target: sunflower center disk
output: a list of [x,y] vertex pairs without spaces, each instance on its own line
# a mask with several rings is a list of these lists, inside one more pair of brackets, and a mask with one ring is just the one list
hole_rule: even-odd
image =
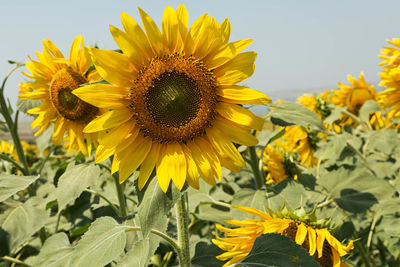
[[181,73],[173,72],[171,73],[164,73],[153,83],[153,87],[150,88],[146,94],[147,102],[147,107],[154,119],[161,124],[168,126],[177,127],[184,125],[195,118],[200,108],[201,98],[199,91],[194,80]]
[[86,83],[86,79],[79,74],[75,72],[68,68],[60,70],[54,75],[50,84],[50,98],[53,105],[60,115],[67,119],[74,121],[85,123],[90,122],[96,115],[99,110],[95,107],[79,99],[79,98],[72,94],[72,91],[80,87],[80,85]]
[[130,96],[132,103],[130,106],[134,111],[137,123],[141,131],[145,136],[149,136],[154,140],[162,143],[169,142],[186,142],[197,136],[204,134],[206,127],[210,126],[211,122],[215,115],[215,106],[217,102],[216,87],[215,79],[212,73],[206,68],[202,62],[191,57],[187,57],[177,54],[167,55],[168,56],[154,58],[149,65],[143,68],[140,72],[131,90]]

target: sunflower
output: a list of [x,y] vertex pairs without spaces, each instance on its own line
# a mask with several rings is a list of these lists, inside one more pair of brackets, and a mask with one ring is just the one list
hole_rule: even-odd
[[310,129],[300,126],[287,126],[285,129],[285,134],[283,135],[283,139],[286,140],[291,151],[297,151],[300,157],[300,163],[305,164],[307,168],[315,166],[318,160],[313,154],[313,150],[317,149],[317,144],[320,139],[317,133]]
[[309,252],[322,267],[333,267],[346,266],[348,265],[341,261],[340,256],[346,255],[349,250],[353,249],[353,240],[346,246],[337,240],[323,224],[317,222],[314,214],[299,216],[285,209],[276,213],[271,211],[267,214],[253,208],[247,207],[234,207],[238,209],[261,218],[262,219],[234,220],[225,221],[227,223],[240,227],[232,229],[217,224],[217,229],[225,234],[226,238],[215,236],[218,238],[211,241],[225,252],[216,258],[223,261],[229,260],[223,265],[225,267],[238,262],[245,258],[251,250],[256,238],[262,234],[275,233],[287,236],[300,245]]
[[381,79],[380,86],[389,87],[384,91],[379,93],[379,102],[382,107],[391,109],[388,113],[388,117],[393,118],[400,118],[400,39],[394,39],[388,42],[396,47],[386,47],[380,51],[384,54],[383,55],[379,55],[383,60],[380,65],[383,67],[383,71],[380,75]]
[[139,7],[139,11],[145,32],[134,19],[125,13],[120,14],[124,31],[110,25],[111,34],[124,54],[100,49],[90,49],[94,64],[99,73],[109,84],[94,84],[77,89],[73,93],[82,99],[97,107],[110,110],[93,121],[83,130],[88,133],[106,130],[110,131],[100,140],[96,155],[96,162],[100,162],[113,155],[112,173],[119,170],[120,183],[124,181],[140,166],[138,185],[142,189],[155,168],[160,187],[166,192],[172,179],[178,189],[182,189],[186,181],[192,187],[199,188],[198,174],[210,185],[215,185],[215,179],[221,179],[221,165],[236,172],[246,165],[233,143],[254,147],[259,141],[251,134],[251,129],[261,130],[264,120],[238,104],[267,104],[271,101],[264,93],[236,84],[253,75],[256,52],[242,52],[253,40],[247,39],[229,43],[230,23],[227,19],[220,24],[212,17],[206,14],[197,19],[189,29],[188,24],[188,13],[183,4],[175,10],[169,6],[165,8],[162,20],[162,32],[150,16]]
[[14,145],[7,142],[3,140],[1,140],[0,145],[0,152],[1,154],[5,154],[13,158],[14,160],[19,161],[16,149],[15,149]]
[[268,173],[266,177],[266,184],[270,184],[272,183],[277,184],[291,177],[296,180],[297,180],[296,168],[294,163],[290,159],[290,150],[286,142],[284,142],[281,140],[277,140],[272,144],[268,144],[265,148],[263,154],[263,170]]
[[371,99],[376,100],[376,93],[373,85],[368,84],[365,80],[363,72],[361,72],[358,80],[350,75],[348,75],[348,79],[351,84],[351,86],[346,85],[338,82],[339,90],[333,90],[334,94],[332,97],[332,102],[336,105],[342,107],[347,107],[348,111],[358,116],[359,111],[361,107],[366,101]]
[[83,128],[94,118],[99,114],[99,109],[79,99],[74,95],[71,92],[83,84],[95,81],[99,79],[96,71],[90,69],[92,64],[89,53],[84,45],[83,37],[77,36],[71,46],[69,60],[65,59],[63,55],[56,45],[49,40],[43,40],[43,53],[36,52],[38,61],[31,59],[26,63],[26,67],[33,73],[29,74],[24,72],[22,73],[34,81],[28,81],[20,84],[20,93],[19,98],[24,99],[42,100],[41,106],[28,110],[28,113],[37,115],[32,124],[32,128],[39,127],[39,129],[35,136],[40,134],[54,122],[54,132],[52,140],[56,145],[61,144],[64,139],[65,131],[70,141],[69,151],[74,146],[85,155],[89,155],[91,150],[92,141],[96,141],[96,134],[82,134]]

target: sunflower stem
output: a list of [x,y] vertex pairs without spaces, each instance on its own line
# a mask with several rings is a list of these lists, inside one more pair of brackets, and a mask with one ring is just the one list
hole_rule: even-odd
[[[23,170],[21,170],[27,177],[30,173],[29,168],[21,143],[18,133],[17,128],[17,121],[14,122],[11,117],[10,112],[6,103],[4,95],[4,90],[6,82],[11,74],[19,67],[23,66],[23,64],[17,64],[5,77],[1,86],[0,91],[0,112],[3,116],[11,135],[14,145],[16,149],[19,160],[23,166]],[[35,195],[35,192],[28,190],[30,195]],[[16,119],[18,118],[16,115]]]
[[114,174],[112,175],[115,181],[116,188],[118,197],[120,210],[120,214],[122,217],[126,217],[127,215],[126,201],[123,188],[124,186],[124,185],[119,183],[119,178],[117,174]]
[[187,193],[185,192],[175,205],[177,222],[178,239],[181,255],[179,255],[180,265],[182,267],[191,267],[190,258],[189,241],[189,237],[188,222],[189,224],[188,212],[186,208],[186,201]]
[[249,149],[250,161],[250,165],[254,174],[256,185],[256,189],[260,189],[263,187],[264,181],[259,166],[259,159],[256,153],[255,146],[252,146],[247,149]]

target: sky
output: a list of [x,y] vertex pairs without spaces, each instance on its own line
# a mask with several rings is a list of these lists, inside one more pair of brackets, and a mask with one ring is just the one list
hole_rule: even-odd
[[[35,51],[42,51],[42,40],[49,38],[67,55],[73,39],[80,34],[85,36],[85,44],[90,45],[97,44],[100,48],[116,50],[117,46],[109,32],[109,23],[121,29],[120,14],[123,10],[139,22],[138,6],[145,10],[160,27],[163,10],[167,4],[175,8],[182,2],[188,8],[190,24],[202,14],[207,13],[221,22],[227,17],[232,24],[231,41],[247,38],[255,40],[247,50],[258,52],[255,74],[243,83],[248,86],[264,92],[274,100],[282,98],[296,90],[307,92],[324,89],[332,89],[337,87],[337,82],[347,83],[347,75],[358,76],[360,72],[364,71],[366,79],[373,84],[379,83],[379,60],[377,56],[388,39],[400,38],[400,0],[331,0],[301,0],[249,0],[245,1],[229,0],[207,0],[197,1],[153,0],[129,1],[125,0],[103,1],[74,0],[66,1],[44,0],[0,0],[0,80],[4,77],[12,67],[7,60],[26,61],[29,54],[35,58]],[[17,71],[8,81],[5,92],[11,103],[17,103],[18,83],[24,81],[24,76]]]

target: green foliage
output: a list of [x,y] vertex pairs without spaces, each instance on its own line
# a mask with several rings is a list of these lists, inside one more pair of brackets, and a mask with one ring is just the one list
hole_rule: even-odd
[[38,176],[23,176],[11,175],[3,173],[0,173],[0,203],[16,193],[24,189],[34,182],[40,177]]
[[303,266],[316,267],[320,266],[303,248],[287,237],[277,234],[262,234],[255,241],[251,251],[241,262],[234,265],[237,266],[250,267],[261,266],[270,267],[277,266],[298,267]]

